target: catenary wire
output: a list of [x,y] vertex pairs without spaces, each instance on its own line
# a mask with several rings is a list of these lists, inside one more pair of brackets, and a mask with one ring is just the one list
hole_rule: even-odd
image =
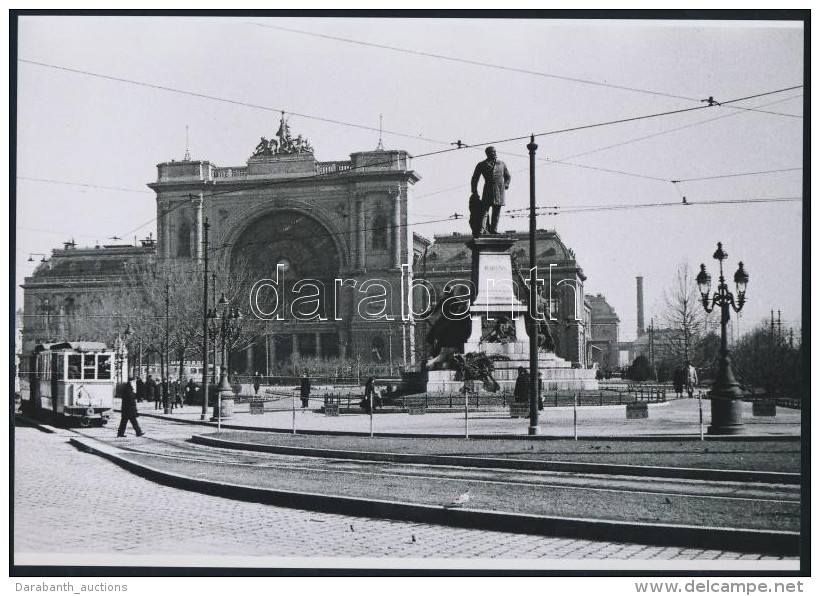
[[[655,96],[701,102],[703,99],[629,86],[555,74],[468,59],[459,58],[435,53],[346,38],[263,23],[249,22],[250,25],[283,31],[298,34],[368,47],[393,51],[422,57],[431,58],[511,72],[538,76],[553,79],[613,89],[647,94]],[[794,118],[802,118],[802,115],[795,115],[730,105],[734,109],[758,112]]]

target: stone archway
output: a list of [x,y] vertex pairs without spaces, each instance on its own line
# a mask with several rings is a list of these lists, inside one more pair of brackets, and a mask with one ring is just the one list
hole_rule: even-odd
[[[277,265],[281,265],[282,273],[278,280],[283,321],[271,321],[268,336],[247,352],[238,367],[247,371],[264,371],[297,356],[326,357],[331,354],[329,337],[325,337],[329,331],[328,324],[315,317],[300,317],[299,315],[318,307],[318,314],[333,324],[336,310],[335,280],[340,274],[344,261],[332,232],[316,218],[297,210],[284,208],[266,213],[250,222],[238,236],[230,256],[232,270],[245,270],[254,280],[277,280]],[[298,302],[299,298],[315,294],[315,286],[320,289],[318,297],[307,302]],[[307,289],[298,285],[300,281],[308,281],[313,287]],[[265,295],[259,299],[265,303]],[[299,325],[292,325],[298,319]]]
[[[277,210],[261,216],[248,225],[235,243],[231,255],[231,268],[245,268],[254,279],[276,279],[277,265],[281,263],[285,278],[280,281],[284,287],[286,304],[290,304],[300,295],[292,291],[295,284],[301,280],[315,280],[324,285],[324,294],[320,300],[320,310],[329,318],[333,317],[333,300],[334,280],[338,277],[342,262],[333,234],[315,218],[295,210]],[[286,312],[285,317],[289,319],[290,313]]]

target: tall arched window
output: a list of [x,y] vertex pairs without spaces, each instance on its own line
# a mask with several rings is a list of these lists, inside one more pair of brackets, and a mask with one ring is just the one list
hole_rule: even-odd
[[383,207],[380,205],[375,208],[372,223],[372,247],[375,249],[387,249],[388,220]]
[[191,228],[189,222],[182,222],[179,227],[178,232],[176,257],[191,257]]

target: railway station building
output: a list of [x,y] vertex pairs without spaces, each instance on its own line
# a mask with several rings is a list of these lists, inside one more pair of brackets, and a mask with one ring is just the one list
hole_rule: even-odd
[[[425,337],[433,320],[425,320],[449,280],[470,280],[471,259],[468,233],[436,236],[431,240],[414,233],[410,224],[414,185],[421,179],[407,151],[383,149],[355,152],[340,161],[318,161],[309,143],[299,137],[293,139],[283,119],[276,139],[262,139],[244,165],[223,167],[206,160],[173,160],[157,164],[157,178],[147,185],[156,193],[157,232],[137,245],[109,245],[80,248],[70,242],[52,252],[24,282],[23,350],[48,339],[75,339],[72,321],[80,304],[123,283],[123,263],[156,260],[198,264],[204,262],[203,245],[207,223],[209,261],[246,269],[253,279],[272,281],[281,292],[281,305],[294,305],[307,280],[320,289],[313,302],[319,308],[312,318],[296,316],[286,307],[272,317],[265,336],[232,359],[238,372],[264,371],[297,355],[324,358],[355,358],[416,364],[426,356]],[[585,275],[576,256],[554,230],[539,230],[536,239],[539,271],[549,275],[551,324],[557,355],[584,366],[603,361],[589,350],[607,324],[608,341],[617,342],[617,315],[584,296]],[[518,267],[528,269],[527,233],[509,232],[517,240],[512,250]],[[417,286],[424,279],[437,291],[431,304]],[[271,283],[263,282],[262,291],[271,291]],[[84,338],[110,342],[113,338]]]

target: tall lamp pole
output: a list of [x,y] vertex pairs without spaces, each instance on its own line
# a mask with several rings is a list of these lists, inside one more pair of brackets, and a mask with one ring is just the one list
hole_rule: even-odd
[[208,329],[209,325],[208,310],[208,241],[209,222],[207,217],[203,224],[203,255],[204,263],[203,286],[203,361],[202,385],[203,397],[201,415],[201,420],[204,421],[208,419],[208,372],[209,348],[209,338]]
[[206,317],[214,322],[219,321],[218,329],[220,333],[221,347],[221,353],[220,382],[218,390],[218,398],[212,419],[218,422],[218,430],[221,430],[221,419],[232,417],[232,401],[230,406],[223,409],[223,403],[227,405],[226,400],[232,400],[234,394],[227,377],[227,366],[226,345],[229,339],[229,335],[233,334],[234,327],[242,317],[237,307],[229,308],[229,302],[223,292],[216,309],[210,309]]
[[724,277],[722,263],[729,255],[723,250],[722,243],[718,242],[713,258],[719,261],[720,278],[717,290],[710,298],[711,278],[703,263],[696,278],[704,309],[708,313],[712,312],[716,306],[720,307],[721,339],[719,355],[719,366],[716,380],[710,393],[712,418],[707,433],[718,435],[732,435],[742,433],[744,428],[742,417],[742,392],[732,372],[727,339],[727,326],[730,316],[730,308],[739,313],[745,304],[746,288],[749,278],[741,261],[734,277],[737,290],[737,301],[729,290]]
[[529,435],[539,435],[538,404],[537,398],[538,388],[538,358],[537,307],[536,253],[535,176],[535,153],[538,147],[532,134],[531,139],[527,147],[529,154],[530,187],[529,248],[530,281],[529,294],[529,313],[527,319],[530,330],[529,338],[530,372],[529,394],[530,410],[530,424],[528,430]]

